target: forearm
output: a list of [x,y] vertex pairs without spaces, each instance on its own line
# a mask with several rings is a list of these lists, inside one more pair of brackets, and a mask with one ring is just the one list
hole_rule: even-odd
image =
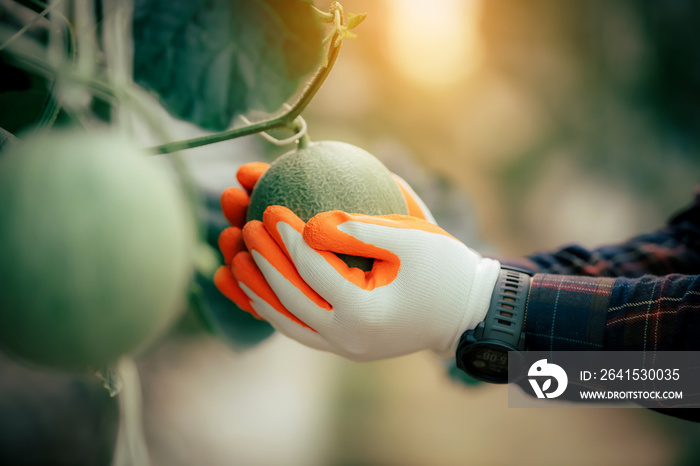
[[589,277],[551,274],[536,274],[533,278],[528,301],[525,326],[527,346],[529,350],[555,350],[566,351],[589,350],[700,350],[700,339],[696,337],[700,332],[700,275],[670,275],[659,277],[647,275],[637,279]]
[[662,277],[645,276],[635,280],[623,278],[616,280],[607,312],[605,344],[604,350],[683,351],[700,351],[700,275],[684,275],[675,274]]
[[693,204],[669,220],[666,226],[656,231],[631,238],[623,243],[604,246],[593,249],[587,249],[578,245],[570,245],[552,252],[532,254],[524,260],[529,268],[536,272],[556,274],[602,277],[640,277],[646,274],[661,276],[674,273],[693,274],[700,272],[700,194],[698,194]]

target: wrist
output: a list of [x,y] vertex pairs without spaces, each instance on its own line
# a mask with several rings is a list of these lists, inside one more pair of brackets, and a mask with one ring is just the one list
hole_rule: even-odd
[[532,277],[531,273],[522,269],[506,266],[501,269],[485,320],[474,329],[467,330],[460,338],[456,352],[457,367],[477,379],[494,383],[506,383],[508,379],[508,354],[513,351],[516,356],[525,351],[525,316]]
[[468,285],[463,288],[464,293],[461,297],[455,317],[447,328],[447,339],[444,333],[440,341],[441,345],[435,350],[438,355],[445,357],[453,357],[455,353],[460,337],[464,332],[477,326],[486,316],[494,290],[501,268],[500,262],[494,259],[480,257],[467,280]]

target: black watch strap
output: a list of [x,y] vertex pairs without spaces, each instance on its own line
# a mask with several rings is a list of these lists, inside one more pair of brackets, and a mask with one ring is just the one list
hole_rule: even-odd
[[495,340],[512,347],[514,350],[523,351],[525,347],[524,329],[523,328],[530,284],[531,275],[527,270],[506,266],[502,266],[494,289],[486,319],[473,330],[473,335],[476,341],[489,340]]
[[[459,369],[480,380],[495,383],[507,383],[507,367],[505,358],[508,351],[524,352],[525,348],[524,322],[531,277],[531,273],[527,270],[506,266],[502,266],[497,279],[485,320],[478,324],[476,328],[465,331],[459,341],[456,353],[456,364]],[[477,363],[476,359],[484,356],[486,351],[491,355],[500,354],[496,359],[497,363],[487,364],[482,361]]]

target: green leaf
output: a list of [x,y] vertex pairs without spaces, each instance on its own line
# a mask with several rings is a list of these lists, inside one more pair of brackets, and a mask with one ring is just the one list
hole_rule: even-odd
[[274,112],[297,91],[301,82],[320,62],[322,46],[322,29],[308,2],[303,0],[136,0],[133,23],[134,47],[134,80],[142,86],[158,94],[165,108],[175,116],[209,130],[220,131],[230,127],[234,117],[253,109]]
[[30,89],[26,90],[13,90],[0,93],[0,108],[8,109],[0,113],[0,126],[11,133],[18,134],[25,130],[32,129],[43,126],[44,117],[52,112],[55,107],[55,101],[49,91],[38,89]]
[[213,328],[213,333],[235,349],[245,349],[256,345],[273,334],[274,329],[268,322],[256,319],[249,313],[242,310],[234,303],[224,296],[211,281],[198,278],[201,291],[202,306],[197,310],[198,316],[206,326]]
[[[189,293],[190,310],[183,318],[175,330],[178,334],[194,334],[204,331],[220,339],[230,345],[233,349],[241,350],[252,347],[263,341],[274,333],[274,328],[267,322],[256,318],[241,309],[218,290],[214,284],[211,274],[197,273]],[[229,225],[222,212],[219,204],[220,194],[207,190],[203,192],[206,204],[207,242],[217,256],[216,261],[223,265],[223,258],[218,251],[218,238],[221,232]]]

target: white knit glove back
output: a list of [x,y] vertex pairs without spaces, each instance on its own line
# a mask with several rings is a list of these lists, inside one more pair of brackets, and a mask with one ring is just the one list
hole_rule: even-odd
[[[289,210],[278,205],[267,208],[262,222],[249,222],[243,230],[243,238],[249,252],[241,252],[232,259],[232,272],[248,299],[250,308],[284,334],[306,345],[359,361],[375,360],[430,349],[445,357],[453,356],[459,338],[464,331],[474,327],[484,319],[500,268],[499,261],[484,258],[434,224],[410,216],[368,216],[335,211],[319,214],[306,224]],[[349,267],[333,253],[347,254],[375,258],[374,265],[369,273]]]

